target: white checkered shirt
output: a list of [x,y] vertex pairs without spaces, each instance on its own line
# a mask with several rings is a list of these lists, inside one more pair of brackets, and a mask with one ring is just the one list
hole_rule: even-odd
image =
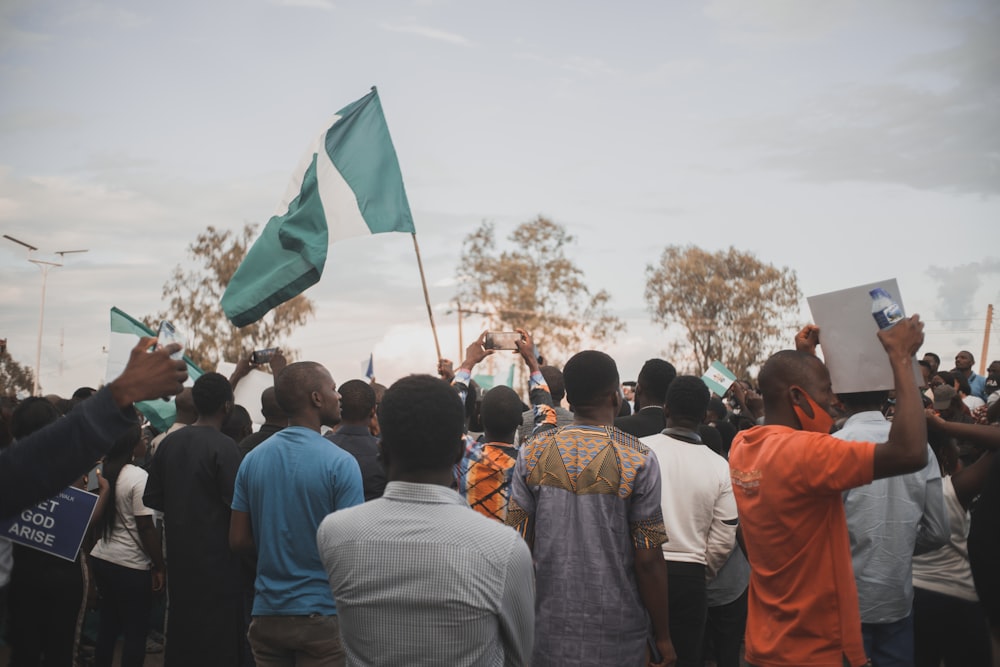
[[529,547],[514,530],[476,513],[453,491],[440,485],[390,482],[382,498],[326,516],[317,534],[318,547],[336,601],[348,665],[477,666],[525,665],[531,656],[534,632],[534,579]]

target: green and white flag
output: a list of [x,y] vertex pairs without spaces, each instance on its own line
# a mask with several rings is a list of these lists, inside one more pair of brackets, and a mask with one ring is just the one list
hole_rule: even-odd
[[[112,307],[110,317],[111,331],[110,331],[105,382],[111,382],[121,374],[128,362],[131,351],[141,337],[158,335],[154,331],[141,322],[115,307]],[[136,407],[158,431],[163,432],[173,424],[176,411],[173,398],[167,401],[160,399],[135,403]],[[185,384],[189,386],[204,372],[185,355],[189,379]]]
[[293,176],[286,195],[235,273],[221,300],[224,312],[234,325],[242,327],[258,320],[276,306],[292,298],[319,281],[324,268],[328,244],[345,238],[393,231],[415,233],[397,158],[384,117],[377,91],[373,86],[371,93],[338,111],[331,126],[317,138]]

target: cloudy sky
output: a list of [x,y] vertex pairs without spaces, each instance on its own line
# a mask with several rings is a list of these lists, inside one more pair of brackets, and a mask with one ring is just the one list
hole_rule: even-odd
[[[304,150],[335,111],[378,85],[410,198],[445,356],[458,357],[456,315],[448,314],[462,239],[485,218],[502,234],[541,213],[566,226],[578,239],[571,251],[594,289],[607,288],[628,332],[601,345],[618,359],[623,377],[635,375],[644,359],[660,354],[670,342],[650,321],[643,295],[645,267],[669,244],[695,244],[713,251],[733,245],[796,271],[805,296],[895,276],[907,310],[927,320],[927,347],[950,359],[962,346],[981,351],[986,305],[1000,303],[1000,14],[997,2],[908,0],[813,2],[797,0],[712,0],[704,2],[538,2],[286,0],[183,1],[4,0],[0,13],[0,231],[41,247],[40,259],[57,250],[90,248],[49,274],[41,373],[43,389],[64,394],[103,377],[111,305],[138,316],[159,310],[161,288],[195,236],[208,225],[232,229],[270,216]],[[373,350],[380,381],[435,368],[435,357],[410,237],[391,234],[346,241],[332,247],[323,281],[307,293],[317,302],[318,317],[290,340],[302,357],[325,362],[339,382],[360,375],[361,361]],[[0,243],[0,333],[17,361],[33,366],[42,278],[20,246]],[[485,324],[469,318],[466,340]],[[990,357],[1000,357],[997,333]]]

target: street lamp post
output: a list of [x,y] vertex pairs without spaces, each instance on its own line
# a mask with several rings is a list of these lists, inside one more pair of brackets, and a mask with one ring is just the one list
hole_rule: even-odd
[[[35,367],[33,381],[32,395],[38,395],[40,376],[40,363],[44,318],[46,292],[48,271],[52,268],[62,267],[63,263],[35,259],[31,258],[31,253],[37,251],[38,248],[4,233],[4,238],[28,249],[28,261],[39,267],[42,272],[42,284],[39,326],[37,339]],[[63,260],[67,254],[81,253],[89,251],[83,248],[82,250],[64,250],[55,252]]]
[[49,269],[55,267],[62,267],[60,263],[38,260],[29,258],[28,262],[38,265],[42,272],[42,283],[41,302],[38,335],[37,339],[35,371],[33,379],[33,386],[32,395],[38,395],[40,371],[40,363],[45,304],[47,277]]

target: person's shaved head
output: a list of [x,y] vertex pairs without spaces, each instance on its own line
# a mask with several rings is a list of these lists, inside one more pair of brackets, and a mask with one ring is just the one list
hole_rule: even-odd
[[276,397],[276,392],[274,386],[269,386],[261,393],[261,412],[266,420],[278,422],[287,421],[287,416],[278,403]]
[[788,401],[788,389],[793,386],[799,386],[810,394],[817,401],[824,382],[829,384],[829,374],[824,364],[816,357],[810,354],[794,350],[784,350],[775,354],[767,360],[760,372],[758,380],[765,406],[765,412],[783,409]]
[[319,363],[306,361],[290,364],[280,372],[275,381],[275,396],[278,407],[291,417],[306,408],[312,403],[311,394],[316,391],[320,391],[324,383],[329,381],[329,372]]

